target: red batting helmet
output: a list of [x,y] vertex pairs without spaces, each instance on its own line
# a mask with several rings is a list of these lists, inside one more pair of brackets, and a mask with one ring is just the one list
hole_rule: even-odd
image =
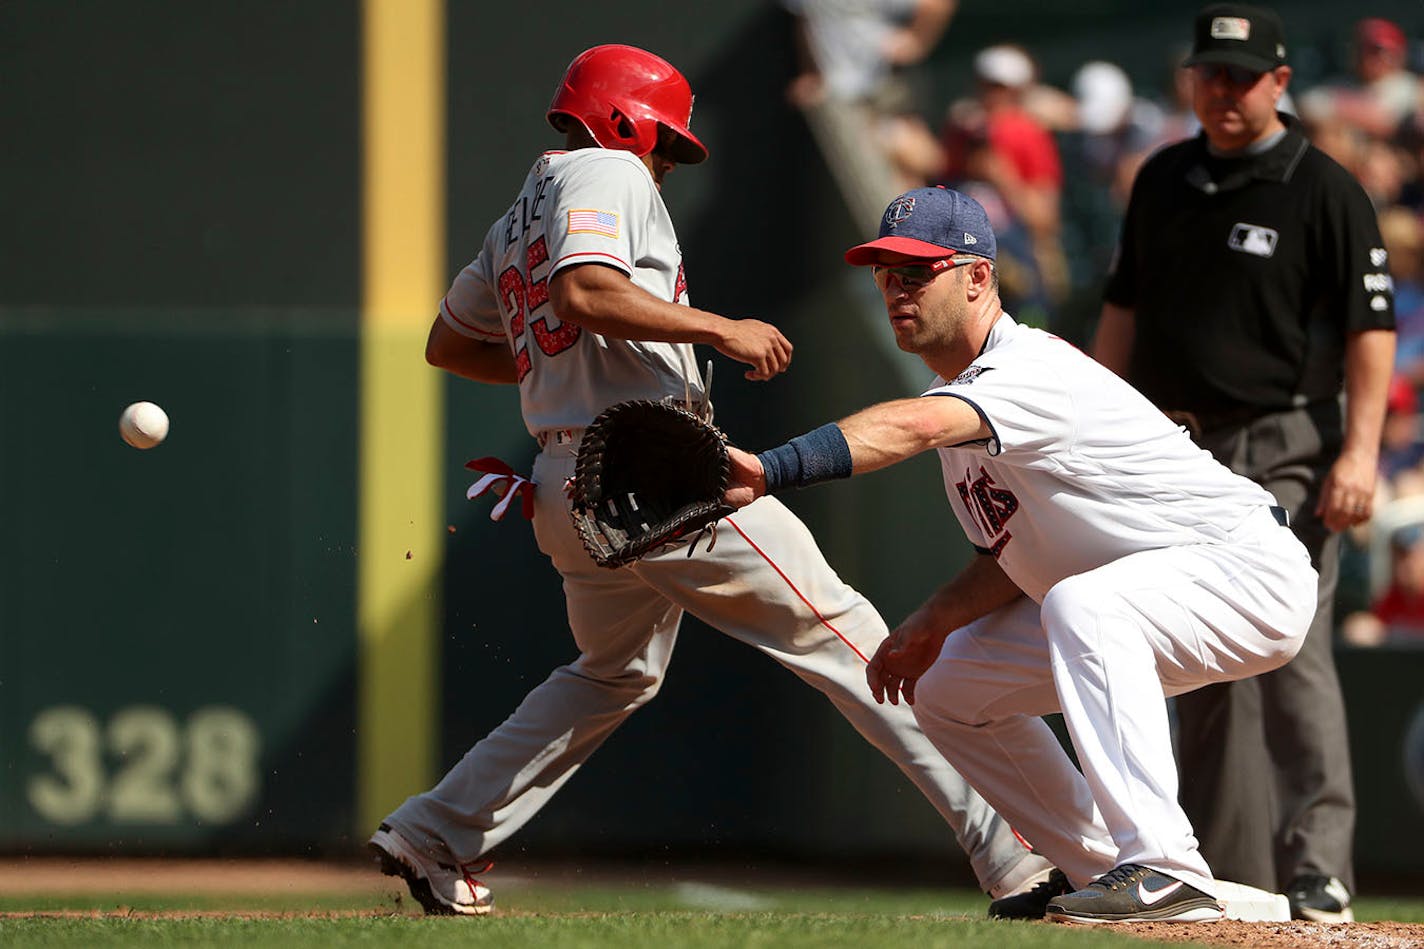
[[694,98],[689,83],[677,69],[653,53],[627,45],[603,45],[586,50],[571,62],[550,105],[547,118],[556,129],[563,131],[569,118],[580,123],[602,147],[629,151],[642,158],[657,146],[659,124],[677,134],[669,156],[681,164],[695,164],[708,158],[707,148],[688,130]]

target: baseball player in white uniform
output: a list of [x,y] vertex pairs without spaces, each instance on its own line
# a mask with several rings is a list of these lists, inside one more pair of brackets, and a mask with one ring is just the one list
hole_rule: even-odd
[[[981,553],[880,644],[866,674],[877,700],[906,698],[931,741],[986,799],[1067,875],[1044,908],[1050,920],[1089,923],[1142,920],[1204,921],[1221,918],[1215,883],[1181,807],[1164,697],[1279,667],[1299,649],[1314,610],[1316,576],[1270,494],[1216,462],[1129,385],[1058,337],[1016,323],[999,305],[994,239],[982,206],[958,192],[928,187],[903,194],[886,209],[878,239],[848,251],[849,263],[872,266],[898,344],[939,374],[922,397],[877,405],[756,456],[734,450],[733,505],[778,489],[876,470],[933,447],[939,453],[949,501],[967,536]],[[1080,775],[1040,716],[1061,709],[1082,767]]]
[[703,342],[750,366],[749,379],[768,379],[787,368],[792,347],[774,326],[755,320],[732,320],[689,307],[676,233],[658,190],[663,177],[676,164],[701,162],[707,151],[688,129],[693,94],[682,74],[652,53],[626,46],[600,46],[579,55],[569,67],[552,102],[548,120],[567,135],[569,150],[546,152],[536,160],[509,212],[494,223],[477,258],[457,276],[433,325],[427,355],[433,364],[481,382],[518,383],[524,421],[542,449],[534,463],[533,524],[539,546],[563,576],[569,624],[581,655],[533,690],[505,722],[471,749],[431,791],[411,797],[385,820],[370,842],[386,873],[402,875],[428,913],[484,914],[493,905],[489,888],[475,878],[481,858],[528,822],[621,722],[658,692],[684,610],[774,658],[827,696],[862,735],[896,763],[949,822],[986,891],[999,898],[1041,882],[1052,866],[1030,851],[927,741],[908,710],[875,704],[864,686],[864,666],[888,632],[870,603],[838,578],[800,521],[773,498],[749,506],[721,524],[714,547],[689,558],[685,543],[623,569],[596,567],[575,534],[566,493],[582,431],[605,407],[622,400],[674,398],[702,407],[706,395],[690,343]]

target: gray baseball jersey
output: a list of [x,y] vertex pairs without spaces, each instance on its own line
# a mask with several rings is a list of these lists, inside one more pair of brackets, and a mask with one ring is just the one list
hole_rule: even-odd
[[523,416],[531,432],[583,428],[606,406],[626,399],[674,397],[701,400],[702,386],[691,344],[612,339],[559,321],[547,304],[549,279],[564,266],[593,263],[616,268],[656,298],[687,304],[688,300],[680,250],[672,221],[648,169],[630,152],[590,148],[571,152],[546,152],[534,163],[514,204],[489,230],[480,253],[456,278],[441,307],[442,317],[455,332],[483,340],[509,340],[516,358]]

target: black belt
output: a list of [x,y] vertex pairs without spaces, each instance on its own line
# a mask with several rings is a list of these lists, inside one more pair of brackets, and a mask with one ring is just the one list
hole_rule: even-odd
[[1163,410],[1165,415],[1173,422],[1186,428],[1196,438],[1205,433],[1240,425],[1278,410],[1261,406],[1242,405],[1215,410]]
[[1273,505],[1270,510],[1274,518],[1281,526],[1290,527],[1290,519],[1289,512],[1282,507]]

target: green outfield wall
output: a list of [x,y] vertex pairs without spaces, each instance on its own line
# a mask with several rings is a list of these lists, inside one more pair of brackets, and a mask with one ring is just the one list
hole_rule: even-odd
[[[16,0],[0,5],[0,601],[0,851],[353,854],[376,816],[432,781],[558,664],[573,659],[558,583],[521,519],[490,522],[486,501],[466,502],[466,459],[493,454],[526,471],[535,449],[519,420],[516,393],[439,377],[421,364],[420,341],[447,279],[470,258],[538,151],[558,142],[541,118],[559,71],[575,53],[596,42],[625,41],[656,49],[685,68],[698,92],[694,125],[713,152],[707,165],[676,170],[665,190],[686,252],[690,296],[699,306],[775,321],[797,345],[794,370],[769,384],[746,383],[735,365],[715,356],[718,421],[740,444],[766,445],[875,400],[905,394],[902,371],[858,314],[868,288],[838,262],[857,234],[802,122],[780,95],[792,71],[788,22],[775,6],[746,0],[682,9],[644,0],[608,5],[556,1],[527,23],[516,5],[422,2],[418,30],[401,21],[399,0],[258,2],[222,7],[143,0]],[[964,868],[947,829],[897,771],[868,748],[819,695],[768,660],[689,620],[665,685],[509,848],[567,856],[761,853],[823,860],[895,855]],[[896,620],[968,556],[931,457],[868,478],[790,496],[838,569]],[[1424,653],[1342,653],[1361,796],[1360,865],[1369,870],[1419,870],[1424,790],[1424,723]],[[1025,3],[1004,11],[966,5],[932,65],[946,95],[977,44],[1014,35],[1062,37],[1056,63],[1102,42],[1104,19],[1073,20],[1055,3]],[[173,420],[168,441],[143,453],[118,440],[119,411],[140,398],[163,404]],[[1117,49],[1166,29],[1166,12],[1112,3]]]

